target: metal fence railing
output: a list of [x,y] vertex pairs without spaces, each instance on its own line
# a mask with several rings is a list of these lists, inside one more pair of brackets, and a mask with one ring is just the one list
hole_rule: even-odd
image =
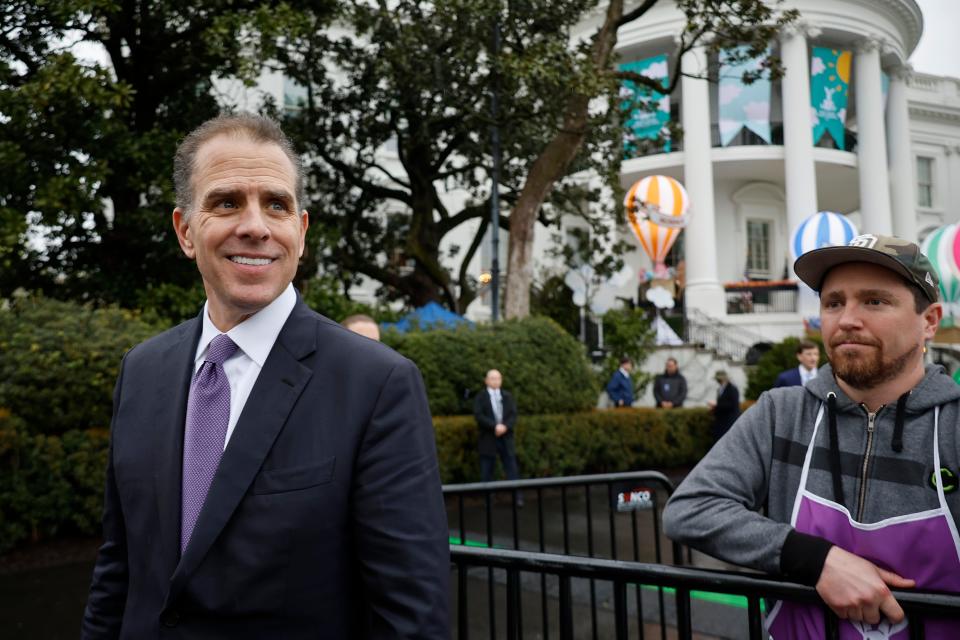
[[[483,547],[604,559],[629,559],[635,562],[663,563],[669,554],[669,561],[678,564],[683,562],[681,546],[668,540],[661,532],[660,514],[675,485],[660,472],[639,471],[633,472],[451,485],[444,486],[451,545],[473,548]],[[498,585],[489,566],[485,582],[486,620],[474,620],[474,627],[496,629],[498,622],[495,593]],[[597,586],[588,579],[583,592],[591,638],[601,638]],[[545,630],[551,602],[546,574],[539,576],[537,608]],[[663,589],[653,589],[649,594],[654,600],[659,626],[666,628],[667,606]],[[507,614],[521,616],[526,607],[507,609]],[[635,607],[644,608],[639,590],[635,595]],[[465,572],[458,580],[468,579]]]
[[798,285],[794,281],[755,282],[728,283],[724,285],[726,298],[727,313],[732,315],[741,314],[791,313],[797,312]]
[[[818,604],[824,611],[828,638],[839,638],[837,619],[822,603],[812,587],[773,580],[762,575],[532,552],[450,545],[455,578],[456,639],[484,637],[478,633],[471,636],[471,603],[478,601],[470,584],[487,571],[488,580],[498,583],[496,591],[480,592],[481,599],[490,598],[492,608],[499,604],[506,614],[499,625],[494,621],[488,628],[489,637],[516,640],[554,637],[563,640],[591,637],[624,639],[669,636],[685,640],[693,638],[696,608],[691,606],[691,594],[723,594],[745,600],[740,612],[739,632],[724,632],[721,637],[760,639],[767,637],[762,624],[765,599],[788,600]],[[907,614],[910,639],[924,637],[924,619],[960,619],[960,596],[910,591],[894,591],[894,595]],[[641,598],[629,597],[652,588],[669,592],[672,614],[658,625],[647,623]],[[599,633],[583,616],[585,602],[577,581],[599,585],[604,596],[600,603],[591,602],[588,607],[601,619]],[[523,612],[535,609],[538,596],[546,596],[549,590],[552,606],[542,609],[542,616],[523,616]],[[737,610],[728,608],[726,618]]]

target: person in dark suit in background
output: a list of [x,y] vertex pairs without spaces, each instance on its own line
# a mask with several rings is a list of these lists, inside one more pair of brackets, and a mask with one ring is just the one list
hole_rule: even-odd
[[779,374],[773,387],[803,386],[816,377],[820,353],[817,344],[808,340],[801,340],[798,344],[796,351],[796,357],[799,362],[798,366],[784,371]]
[[718,369],[714,376],[718,386],[717,401],[708,401],[707,405],[714,414],[714,418],[712,426],[712,431],[714,442],[718,441],[734,423],[740,414],[740,396],[738,388],[730,381],[727,372]]
[[449,546],[433,431],[422,379],[415,365],[389,348],[355,334],[310,310],[292,287],[308,224],[300,160],[275,122],[255,115],[215,117],[187,136],[178,149],[174,165],[176,196],[173,224],[183,253],[197,263],[208,299],[200,315],[131,349],[123,359],[115,392],[103,520],[103,533],[81,630],[82,639],[330,638],[448,638]]
[[656,376],[654,380],[653,391],[655,401],[657,408],[677,408],[682,407],[687,395],[687,383],[685,378],[679,371],[677,359],[670,357],[666,360],[664,373]]
[[485,376],[485,388],[476,394],[474,402],[474,414],[478,427],[479,434],[478,449],[480,460],[482,482],[488,482],[493,479],[496,457],[499,456],[507,479],[514,480],[519,478],[514,441],[514,432],[517,416],[517,407],[510,393],[502,389],[502,375],[497,369],[490,369]]
[[632,360],[628,357],[622,357],[620,360],[620,365],[617,371],[613,373],[606,387],[606,391],[610,401],[614,407],[632,407],[634,400],[634,393],[633,382],[631,376],[633,365]]

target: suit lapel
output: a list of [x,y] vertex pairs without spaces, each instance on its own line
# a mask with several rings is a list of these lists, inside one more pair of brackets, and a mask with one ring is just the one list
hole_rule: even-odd
[[222,457],[188,545],[172,578],[168,601],[173,601],[182,589],[188,577],[200,563],[246,493],[286,421],[289,414],[313,373],[311,369],[301,364],[300,360],[317,350],[317,323],[306,305],[300,299],[287,320],[256,381]]
[[169,346],[164,353],[158,369],[156,378],[158,386],[155,397],[156,417],[155,427],[157,463],[154,479],[156,491],[160,534],[160,552],[168,575],[172,574],[178,562],[180,537],[183,438],[187,401],[193,369],[196,346],[202,327],[202,322],[197,318],[183,325],[180,334]]

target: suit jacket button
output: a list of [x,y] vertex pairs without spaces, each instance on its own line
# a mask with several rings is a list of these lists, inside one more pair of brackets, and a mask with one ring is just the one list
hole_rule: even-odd
[[168,610],[162,614],[161,621],[164,626],[169,627],[176,627],[180,619],[180,615],[178,611],[174,610]]

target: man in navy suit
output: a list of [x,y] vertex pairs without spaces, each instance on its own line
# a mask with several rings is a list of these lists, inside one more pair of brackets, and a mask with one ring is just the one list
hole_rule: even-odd
[[413,364],[386,347],[355,334],[308,309],[291,285],[302,251],[309,217],[303,209],[303,180],[299,159],[275,122],[243,114],[212,119],[190,134],[179,147],[174,165],[177,205],[172,218],[182,251],[197,263],[208,299],[200,316],[134,347],[123,359],[115,392],[103,522],[105,538],[98,555],[81,632],[83,638],[448,638],[448,536],[431,422],[421,377]]
[[808,340],[801,340],[798,344],[796,351],[796,357],[799,363],[797,367],[780,372],[773,387],[804,386],[808,382],[816,377],[820,353],[817,344]]
[[634,392],[632,379],[630,375],[633,367],[632,359],[623,356],[620,360],[620,367],[612,376],[606,387],[606,391],[611,403],[615,407],[631,407],[634,401]]

